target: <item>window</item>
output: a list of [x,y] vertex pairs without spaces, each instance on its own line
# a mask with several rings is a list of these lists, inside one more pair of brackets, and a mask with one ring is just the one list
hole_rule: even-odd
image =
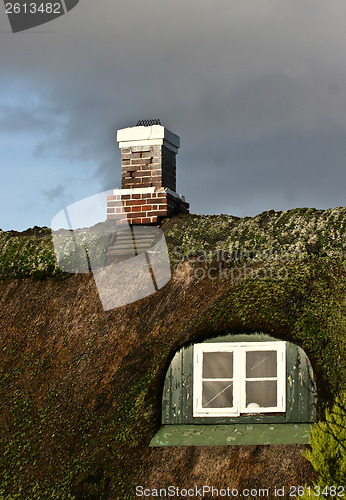
[[194,387],[193,410],[193,416],[237,416],[243,414],[285,412],[285,382],[286,360],[286,342],[246,342],[244,343],[211,343],[195,344],[194,351],[193,389]]

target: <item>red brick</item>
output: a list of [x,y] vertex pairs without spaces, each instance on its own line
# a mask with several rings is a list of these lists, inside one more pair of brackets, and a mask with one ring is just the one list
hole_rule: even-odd
[[158,175],[162,175],[162,165],[158,163],[153,163],[150,165],[150,169],[155,173]]
[[138,180],[134,181],[133,179],[129,180],[126,180],[122,182],[122,189],[130,189],[137,188],[139,187],[137,181]]
[[151,171],[149,170],[138,170],[132,174],[136,177],[150,177],[151,175]]
[[146,204],[146,201],[141,199],[137,199],[139,200],[127,200],[126,202],[126,206],[142,205]]
[[151,201],[152,203],[159,204],[165,203],[165,200],[161,199],[163,198],[154,197],[156,198],[152,198]]
[[131,159],[130,161],[131,165],[140,165],[148,163],[146,159],[140,158],[136,157],[138,158]]
[[121,195],[121,200],[129,200],[131,199],[131,195]]
[[141,179],[137,178],[131,177],[129,181],[129,182],[136,183],[141,183]]
[[126,214],[127,216],[127,218],[136,217],[146,217],[147,215],[147,213],[145,212],[130,212]]
[[150,211],[150,216],[167,216],[167,211],[152,211],[151,213]]
[[132,195],[132,199],[140,199],[141,198],[141,194],[132,194],[131,197]]

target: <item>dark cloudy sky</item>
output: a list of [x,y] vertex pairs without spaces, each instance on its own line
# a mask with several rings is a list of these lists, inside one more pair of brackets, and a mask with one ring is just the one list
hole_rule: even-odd
[[241,216],[254,215],[268,209],[283,210],[303,206],[326,208],[345,205],[346,160],[346,4],[345,0],[174,0],[131,0],[120,2],[112,0],[80,0],[79,4],[67,14],[41,27],[13,34],[5,13],[4,4],[0,4],[0,225],[1,229],[23,229],[36,225],[49,225],[54,214],[68,204],[101,191],[120,186],[120,155],[115,138],[116,129],[135,125],[139,119],[159,117],[164,125],[182,138],[177,160],[177,191],[185,195],[193,213],[226,213]]

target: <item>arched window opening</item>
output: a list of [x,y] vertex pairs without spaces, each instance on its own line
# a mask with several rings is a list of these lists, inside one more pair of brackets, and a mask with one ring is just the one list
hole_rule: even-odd
[[[276,436],[273,442],[308,442],[310,423],[314,421],[316,402],[316,387],[310,362],[303,350],[295,344],[277,339],[263,333],[231,335],[214,338],[182,348],[175,355],[166,374],[162,398],[162,423],[165,427],[165,437],[173,429],[177,438],[181,429],[186,434],[189,430],[178,426],[191,426],[191,436],[200,433],[207,435],[211,428],[216,432],[220,430],[222,424],[225,432],[229,434],[233,425],[234,432],[224,444],[243,444],[233,437],[238,434],[243,438],[256,428],[258,432],[271,430],[270,436]],[[266,440],[266,431],[261,439]],[[290,427],[290,433],[287,427],[288,423]],[[255,438],[253,444],[258,444]]]

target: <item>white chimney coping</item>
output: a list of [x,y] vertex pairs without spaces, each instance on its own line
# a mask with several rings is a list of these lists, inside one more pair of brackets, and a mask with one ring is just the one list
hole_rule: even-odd
[[117,131],[117,140],[120,148],[135,146],[158,145],[165,145],[176,152],[180,145],[180,137],[170,131],[161,125],[155,125],[151,126],[140,126],[121,129]]

